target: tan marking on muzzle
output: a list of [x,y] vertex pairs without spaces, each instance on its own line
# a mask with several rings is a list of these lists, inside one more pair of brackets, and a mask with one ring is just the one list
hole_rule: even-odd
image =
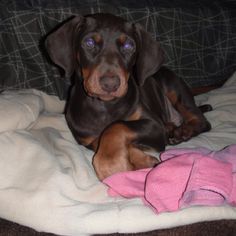
[[82,75],[85,80],[86,80],[90,77],[91,71],[90,69],[86,68],[82,68]]
[[[113,71],[103,72],[103,68],[101,64],[100,65],[90,68],[82,68],[82,73],[84,81],[84,87],[86,91],[90,96],[94,96],[98,97],[102,100],[112,100],[110,99],[121,97],[125,95],[127,91],[127,86],[128,86],[127,82],[129,78],[129,73],[121,68],[118,69]],[[100,77],[108,75],[114,75],[119,77],[120,81],[120,85],[116,91],[112,92],[108,92],[103,90],[100,82]]]

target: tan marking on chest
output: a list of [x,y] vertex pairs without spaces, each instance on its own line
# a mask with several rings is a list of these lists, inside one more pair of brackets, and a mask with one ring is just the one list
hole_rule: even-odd
[[140,107],[138,107],[128,118],[127,120],[129,121],[138,120],[141,118],[142,114],[142,108]]

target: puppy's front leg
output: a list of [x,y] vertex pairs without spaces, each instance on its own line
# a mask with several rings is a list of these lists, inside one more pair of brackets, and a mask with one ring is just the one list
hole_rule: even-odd
[[100,180],[102,180],[109,176],[118,172],[134,170],[152,167],[159,162],[155,157],[146,154],[142,151],[142,147],[149,147],[154,148],[160,151],[164,150],[165,144],[165,133],[163,128],[158,124],[150,120],[138,120],[136,121],[124,121],[115,123],[106,128],[102,134],[100,138],[97,151],[93,158],[93,165],[97,175]]

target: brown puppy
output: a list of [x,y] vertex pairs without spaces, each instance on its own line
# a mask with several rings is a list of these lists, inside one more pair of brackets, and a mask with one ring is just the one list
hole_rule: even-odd
[[74,77],[74,82],[68,102],[66,112],[66,118],[69,126],[76,140],[81,144],[94,150],[93,164],[98,177],[101,180],[117,172],[151,167],[157,163],[157,159],[144,153],[144,149],[151,148],[162,152],[167,144],[177,144],[210,129],[210,125],[194,102],[193,98],[184,82],[172,72],[161,66],[163,62],[163,53],[158,42],[153,39],[140,25],[129,23],[123,19],[110,14],[95,14],[84,17],[78,15],[68,21],[49,35],[46,40],[46,47],[53,62],[64,69],[67,78]]

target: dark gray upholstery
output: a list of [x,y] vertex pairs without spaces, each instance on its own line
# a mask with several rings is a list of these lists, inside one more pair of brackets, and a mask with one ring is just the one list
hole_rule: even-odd
[[43,50],[43,37],[60,22],[75,14],[84,14],[99,12],[109,12],[123,17],[132,22],[140,22],[146,29],[152,33],[153,37],[160,41],[166,55],[166,64],[185,80],[190,87],[196,87],[221,84],[231,75],[236,68],[236,5],[235,1],[212,1],[208,0],[202,1],[197,1],[179,0],[175,1],[169,0],[144,0],[140,1],[132,0],[127,1],[117,0],[82,0],[78,1],[74,0],[67,1],[59,0],[23,0],[19,1],[15,0],[2,0],[0,3],[0,70],[1,74],[0,85],[0,90],[5,89],[36,88],[45,91],[50,94],[54,94],[59,95],[62,99],[65,96],[69,81],[63,80],[57,68],[53,66],[47,59]]

